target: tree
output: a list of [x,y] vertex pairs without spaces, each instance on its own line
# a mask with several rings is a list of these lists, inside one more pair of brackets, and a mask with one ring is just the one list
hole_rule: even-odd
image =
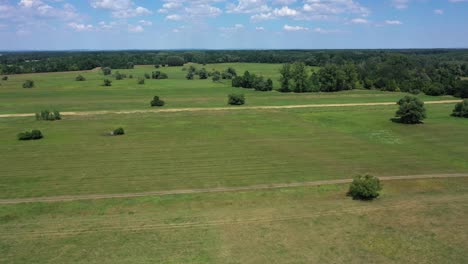
[[30,80],[26,80],[23,84],[23,86],[22,84],[23,88],[33,88],[35,86],[34,81]]
[[8,76],[3,76],[2,79],[3,81],[7,81],[8,80]]
[[160,96],[154,96],[154,97],[150,104],[151,104],[152,107],[160,107],[165,105],[165,102],[158,97]]
[[112,85],[112,81],[108,79],[104,79],[103,82],[103,86],[111,86]]
[[233,78],[232,81],[232,87],[242,87],[243,79],[241,76],[237,76]]
[[151,78],[150,74],[146,73],[144,75],[145,80],[146,79],[150,79]]
[[208,77],[208,73],[205,68],[202,68],[198,73],[200,79],[207,79]]
[[18,140],[37,140],[43,138],[43,135],[41,131],[39,130],[33,130],[30,132],[28,131],[20,133],[17,136]]
[[284,92],[291,92],[290,87],[290,80],[292,76],[291,69],[291,64],[289,63],[285,64],[283,64],[283,65],[280,69],[280,76],[281,74],[280,81],[281,85],[279,90],[277,91]]
[[306,65],[302,62],[295,62],[292,66],[292,73],[291,75],[294,82],[293,87],[293,91],[296,93],[300,93],[307,92],[308,90],[308,85],[307,81],[308,77],[306,69]]
[[48,110],[42,110],[41,112],[37,113],[36,114],[36,120],[45,120],[50,121],[61,120],[62,118],[60,112],[56,110],[52,111]]
[[141,85],[145,84],[145,79],[140,77],[139,79],[138,77],[137,84]]
[[273,82],[269,77],[266,82],[266,90],[268,91],[272,91],[273,89]]
[[229,94],[228,97],[228,104],[231,105],[241,105],[245,104],[245,96],[242,94]]
[[79,75],[74,79],[77,81],[85,81],[86,80],[85,77],[81,76],[83,75]]
[[457,117],[461,117],[468,118],[468,99],[465,99],[463,102],[457,103],[454,110],[453,111],[452,116]]
[[354,199],[361,200],[371,200],[377,198],[382,188],[379,178],[369,175],[365,175],[363,176],[361,175],[354,178],[349,188],[348,195]]
[[237,76],[236,70],[234,68],[230,67],[228,67],[227,71],[226,69],[226,74],[227,72],[230,76],[235,77]]
[[110,69],[112,68],[107,67],[103,67],[105,68],[102,68],[103,75],[111,75],[112,70]]
[[468,98],[468,80],[463,80],[465,81],[459,81],[457,85],[456,84],[456,89],[455,96],[462,98]]
[[185,62],[183,58],[179,56],[168,56],[166,60],[168,66],[183,66]]
[[120,127],[116,129],[111,133],[113,136],[124,135],[125,133],[125,132],[123,128]]
[[219,71],[216,71],[212,73],[212,78],[213,82],[217,82],[221,79],[221,75]]
[[424,102],[417,98],[413,96],[405,96],[397,102],[399,109],[396,113],[396,117],[399,117],[398,122],[406,124],[415,124],[422,123],[422,120],[426,118],[426,110],[424,106]]
[[192,71],[188,71],[187,76],[186,74],[186,79],[189,80],[193,80],[194,78],[194,73]]
[[124,79],[125,75],[120,73],[120,72],[117,71],[115,75],[116,80],[120,80]]

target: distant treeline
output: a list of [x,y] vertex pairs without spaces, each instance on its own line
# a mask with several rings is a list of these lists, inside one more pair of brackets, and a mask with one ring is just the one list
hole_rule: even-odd
[[98,67],[110,67],[114,69],[133,68],[134,65],[142,64],[149,65],[165,65],[177,62],[214,63],[244,62],[253,63],[284,63],[300,61],[309,66],[323,66],[329,64],[335,64],[340,65],[348,63],[352,63],[357,65],[365,63],[371,65],[384,61],[390,56],[397,55],[405,58],[406,66],[411,68],[436,67],[442,64],[449,64],[467,71],[468,63],[468,50],[432,49],[434,50],[217,50],[195,51],[76,51],[44,52],[5,52],[0,55],[0,70],[2,74],[9,74],[66,71],[81,70],[88,70]]

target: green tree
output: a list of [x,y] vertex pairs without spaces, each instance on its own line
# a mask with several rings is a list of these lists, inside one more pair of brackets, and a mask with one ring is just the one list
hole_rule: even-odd
[[242,94],[229,94],[228,97],[228,104],[231,105],[241,105],[245,104],[245,96]]
[[145,83],[145,79],[140,77],[139,79],[138,77],[137,84],[142,85],[146,84]]
[[104,79],[103,82],[103,86],[111,86],[112,85],[112,81],[108,79]]
[[102,68],[103,75],[111,75],[112,70],[110,69],[112,68],[107,67],[103,67],[105,68]]
[[168,56],[166,60],[168,66],[183,66],[185,62],[183,57],[178,56]]
[[465,99],[463,102],[457,103],[454,110],[453,111],[452,116],[459,117],[461,117],[468,118],[468,99]]
[[116,136],[120,135],[124,135],[125,133],[124,129],[121,127],[120,127],[116,129],[112,132],[112,135]]
[[79,75],[74,79],[77,81],[85,81],[86,80],[85,77],[81,76],[83,75]]
[[158,97],[160,96],[154,96],[154,97],[150,104],[151,104],[152,107],[160,107],[165,105],[165,102]]
[[360,200],[371,200],[377,198],[382,188],[379,178],[369,175],[363,175],[365,176],[360,175],[355,177],[350,185],[349,190],[347,194],[355,199]]
[[416,97],[412,96],[405,96],[397,102],[399,108],[395,115],[400,119],[398,121],[405,124],[417,124],[422,122],[422,120],[426,118],[426,110],[424,104],[425,103]]
[[198,73],[200,79],[207,79],[208,77],[208,73],[205,68],[202,68]]
[[194,78],[194,73],[192,71],[188,71],[188,73],[186,75],[186,79],[189,80],[193,80]]
[[293,88],[293,92],[297,93],[301,93],[309,91],[308,86],[308,77],[305,63],[301,62],[295,62],[292,66],[292,72]]
[[33,88],[35,85],[34,81],[30,80],[26,80],[23,84],[23,86],[22,84],[23,88]]
[[292,78],[291,65],[290,63],[285,63],[287,64],[283,64],[279,71],[281,76],[280,79],[280,89],[278,89],[278,91],[283,92],[291,92],[290,87],[290,79]]

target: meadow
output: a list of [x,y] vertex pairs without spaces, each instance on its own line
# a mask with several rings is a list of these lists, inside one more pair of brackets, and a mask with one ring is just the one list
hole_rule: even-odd
[[[260,184],[291,183],[347,178],[366,173],[381,176],[468,173],[468,119],[450,117],[454,104],[431,104],[426,106],[428,118],[420,125],[405,125],[391,122],[398,105],[308,108],[296,109],[253,109],[186,112],[151,112],[126,114],[66,115],[59,121],[36,121],[34,117],[0,117],[0,199],[69,195],[110,194],[205,188],[248,186]],[[468,178],[385,181],[381,197],[371,202],[355,201],[346,196],[347,184],[238,192],[190,194],[65,202],[0,205],[0,263],[331,263],[468,263],[468,221]],[[247,106],[347,103],[397,102],[406,93],[358,90],[333,93],[283,94],[275,91],[263,92],[230,87],[229,81],[187,80],[181,66],[156,69],[152,66],[138,66],[134,69],[118,71],[133,75],[134,79],[114,80],[111,87],[102,86],[103,75],[99,70],[76,72],[13,75],[6,81],[0,81],[0,114],[33,113],[48,108],[62,111],[127,110],[151,109],[149,102],[156,94],[166,101],[164,108],[227,107],[227,95],[234,92],[246,94]],[[206,70],[234,67],[239,74],[246,70],[272,79],[278,87],[278,64],[238,64],[206,64]],[[18,141],[17,132],[40,128],[45,138],[35,141]],[[137,78],[158,69],[170,75],[168,80],[147,80],[144,85],[137,85]],[[427,101],[455,99],[450,96],[428,96],[420,94],[418,98]],[[124,127],[126,135],[117,137],[108,135],[116,127]],[[36,88],[25,89],[20,86],[27,79],[35,80]],[[74,80],[79,73],[88,80],[80,83]]]

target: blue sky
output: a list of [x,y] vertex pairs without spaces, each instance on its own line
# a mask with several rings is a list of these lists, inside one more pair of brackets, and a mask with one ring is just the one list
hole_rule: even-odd
[[468,48],[468,0],[157,0],[0,0],[0,50],[53,50],[76,49],[285,49],[298,48],[302,49],[391,48]]

